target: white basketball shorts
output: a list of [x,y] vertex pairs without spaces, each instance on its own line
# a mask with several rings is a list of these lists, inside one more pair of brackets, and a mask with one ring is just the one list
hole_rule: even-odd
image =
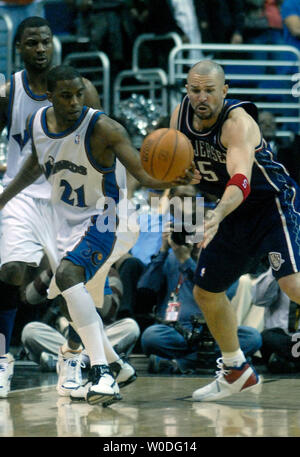
[[2,211],[0,252],[1,260],[1,265],[11,262],[16,261],[24,262],[32,266],[38,266],[45,253],[48,257],[51,267],[54,272],[58,264],[58,258],[56,236],[56,217],[52,206],[47,199],[39,199],[20,193],[7,204]]

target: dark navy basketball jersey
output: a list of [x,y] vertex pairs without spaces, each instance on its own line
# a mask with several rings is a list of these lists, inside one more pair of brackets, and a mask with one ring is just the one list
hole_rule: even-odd
[[[221,142],[222,127],[232,109],[242,108],[257,121],[257,107],[251,102],[232,99],[225,99],[223,107],[216,123],[210,128],[204,131],[199,132],[193,128],[193,111],[188,97],[186,94],[181,103],[178,120],[177,129],[184,133],[192,142],[194,150],[194,158],[195,164],[201,174],[202,178],[199,186],[200,190],[213,194],[220,198],[223,194],[227,183],[230,178],[226,168],[226,149]],[[249,203],[263,199],[273,194],[281,191],[286,185],[291,186],[295,185],[284,166],[275,160],[275,156],[262,137],[259,145],[257,144],[251,179],[251,193],[245,202]]]

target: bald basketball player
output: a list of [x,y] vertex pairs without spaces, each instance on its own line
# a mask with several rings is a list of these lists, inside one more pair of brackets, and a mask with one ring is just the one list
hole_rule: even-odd
[[254,103],[227,98],[228,89],[222,67],[214,61],[199,61],[189,71],[186,85],[187,93],[172,115],[171,127],[176,128],[188,136],[194,147],[195,163],[202,176],[199,186],[202,191],[213,194],[220,199],[215,209],[208,212],[205,221],[205,232],[195,276],[194,296],[205,317],[210,330],[221,350],[222,358],[217,360],[218,370],[216,380],[193,393],[193,401],[216,401],[225,397],[254,388],[261,382],[253,367],[249,364],[239,346],[236,316],[225,294],[226,289],[241,276],[256,267],[262,258],[268,256],[273,273],[281,288],[292,300],[300,305],[300,234],[300,208],[299,187],[290,177],[283,165],[275,161],[273,155],[261,133],[257,121],[257,109]]

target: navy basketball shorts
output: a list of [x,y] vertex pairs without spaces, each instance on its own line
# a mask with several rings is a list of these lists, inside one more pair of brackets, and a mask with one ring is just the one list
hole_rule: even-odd
[[254,271],[258,266],[260,261],[268,257],[274,277],[277,279],[300,271],[300,203],[299,190],[297,196],[295,188],[286,186],[283,192],[258,203],[247,202],[247,200],[238,208],[223,220],[216,235],[206,248],[201,250],[194,278],[195,283],[201,288],[214,293],[223,292],[242,275]]

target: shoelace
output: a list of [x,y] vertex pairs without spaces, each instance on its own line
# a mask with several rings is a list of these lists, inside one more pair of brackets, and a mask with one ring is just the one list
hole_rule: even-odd
[[224,367],[223,360],[221,357],[216,360],[217,366],[217,368],[219,368],[218,372],[217,370],[215,376],[217,379],[218,380],[224,376],[225,376],[230,373],[228,372],[231,370],[225,370]]
[[65,359],[66,367],[67,370],[66,381],[70,381],[77,380],[79,374],[79,385],[81,382],[81,374],[77,373],[78,368],[85,368],[85,364],[82,360],[77,357],[73,357],[75,358],[71,358]]
[[101,365],[94,365],[90,371],[89,376],[89,381],[90,381],[94,384],[98,383],[100,378],[106,375],[112,376],[113,378],[113,374],[112,374],[109,366]]
[[7,362],[3,362],[1,363],[0,364],[0,371],[4,371],[8,369],[8,364]]

